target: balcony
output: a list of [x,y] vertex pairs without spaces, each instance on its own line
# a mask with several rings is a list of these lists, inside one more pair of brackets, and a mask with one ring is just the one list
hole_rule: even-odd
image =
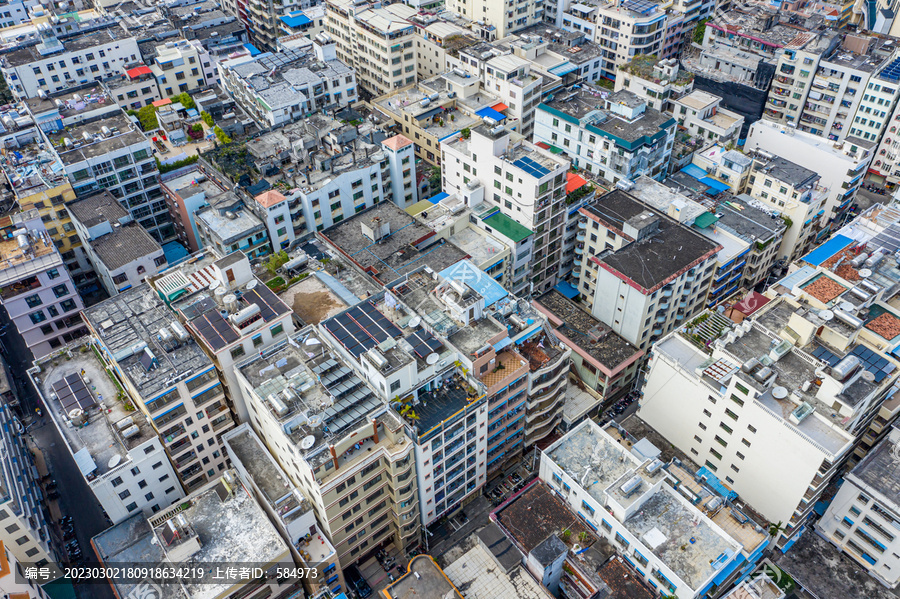
[[584,253],[584,248],[583,244],[579,244],[581,245],[576,245],[575,249],[575,253],[578,255],[583,255]]
[[581,232],[579,232],[576,237],[576,241],[579,242],[583,243],[584,242],[586,237],[585,233]]
[[232,425],[234,422],[231,417],[230,413],[220,417],[212,422],[212,428],[217,431],[223,429],[228,426]]
[[174,463],[176,470],[180,470],[189,464],[194,462],[199,458],[194,450],[180,456],[176,459]]
[[587,220],[585,219],[583,219],[578,221],[578,228],[582,229],[586,229],[587,227]]

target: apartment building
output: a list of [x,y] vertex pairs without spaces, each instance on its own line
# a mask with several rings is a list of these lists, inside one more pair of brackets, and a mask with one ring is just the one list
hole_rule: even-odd
[[158,273],[167,263],[162,247],[139,225],[134,222],[132,217],[109,192],[105,191],[67,205],[67,209],[90,262],[106,292],[111,296],[132,287],[140,285]]
[[170,97],[186,91],[199,89],[207,84],[201,64],[209,61],[209,56],[200,48],[183,39],[178,39],[156,47],[153,62],[149,67],[156,79],[162,97]]
[[562,258],[563,232],[567,223],[565,177],[570,162],[517,137],[503,126],[489,127],[483,124],[472,129],[469,138],[454,137],[441,143],[443,188],[445,192],[454,193],[476,212],[485,212],[487,207],[494,208],[526,229],[533,232],[532,245],[531,280],[533,293],[542,293],[557,284],[560,272],[567,267]]
[[500,39],[527,27],[539,24],[544,20],[544,1],[532,2],[520,1],[501,3],[483,3],[472,0],[449,0],[445,6],[448,11],[456,13],[473,22],[483,22],[484,30],[490,35],[490,39]]
[[[227,394],[238,417],[245,422],[247,418],[246,399],[239,394],[234,365],[245,357],[259,352],[271,345],[280,342],[294,331],[291,309],[253,275],[248,257],[239,249],[221,257],[209,248],[150,282],[152,287],[178,315],[182,323],[217,370],[227,389]],[[224,419],[231,416],[223,411],[222,422],[217,432],[221,432],[227,424]]]
[[222,86],[262,129],[275,128],[298,120],[318,111],[340,109],[357,101],[357,74],[343,62],[337,59],[333,42],[314,42],[311,47],[291,49],[278,53],[247,54],[219,61],[217,66]]
[[449,22],[437,20],[415,29],[416,37],[415,43],[417,75],[419,79],[427,79],[443,73],[450,68],[448,61],[448,54],[451,58],[462,49],[475,44],[478,40],[473,36],[472,31]]
[[[781,284],[797,291],[796,300],[781,298],[769,302],[738,325],[718,314],[705,314],[658,342],[653,348],[639,416],[713,475],[724,479],[726,484],[771,522],[784,524],[777,538],[778,547],[788,547],[803,530],[816,502],[852,451],[859,435],[876,415],[892,381],[882,370],[856,355],[867,355],[863,327],[856,327],[851,312],[838,311],[849,323],[821,311],[849,288],[831,274],[809,269]],[[833,352],[822,344],[831,341],[839,345]]]
[[593,203],[580,209],[585,239],[576,246],[576,258],[583,262],[573,276],[573,282],[583,297],[593,316],[629,342],[645,351],[654,341],[704,309],[721,245],[709,239],[668,214],[657,211],[620,188],[602,196]]
[[210,198],[209,203],[196,211],[193,219],[199,233],[199,244],[201,248],[213,248],[219,256],[242,250],[250,260],[264,257],[272,252],[272,248],[265,224],[245,204],[245,200],[232,191]]
[[243,486],[252,492],[256,499],[291,550],[291,554],[296,563],[315,570],[315,575],[302,580],[308,593],[314,594],[327,587],[334,595],[347,586],[335,550],[319,527],[309,501],[295,485],[289,483],[290,479],[269,452],[258,436],[246,422],[222,436],[236,472]]
[[[18,419],[8,401],[8,396],[0,400],[0,447],[4,452],[4,459],[0,468],[0,546],[0,559],[5,558],[7,552],[19,561],[43,565],[59,561],[50,525],[46,518],[43,493],[37,479],[34,459],[22,433],[25,427]],[[9,377],[4,362],[0,380],[5,396],[11,394]]]
[[234,419],[226,401],[224,390],[214,365],[165,304],[154,289],[145,284],[125,291],[84,311],[82,315],[96,341],[96,348],[138,410],[144,414],[159,437],[185,490],[192,492],[207,482],[220,476],[227,466],[227,456],[223,450],[221,435],[234,426]]
[[600,395],[599,401],[605,403],[613,401],[631,390],[644,352],[615,333],[558,291],[554,289],[532,301],[533,306],[546,316],[555,336],[572,351],[570,358],[582,382]]
[[557,93],[540,104],[537,109],[534,140],[561,150],[562,154],[570,158],[574,166],[587,170],[612,185],[646,175],[659,179],[664,178],[668,173],[677,124],[675,118],[648,107],[645,101],[630,91],[618,91],[602,101],[599,90],[582,85],[581,88]]
[[868,169],[876,168],[873,163],[882,158],[876,154],[876,143],[849,135],[841,142],[831,144],[823,143],[819,137],[789,127],[779,126],[761,119],[751,126],[745,147],[753,155],[758,150],[763,151],[763,160],[769,155],[779,155],[820,175],[819,185],[825,189],[826,200],[821,221],[825,233],[819,232],[818,241],[835,228],[833,224],[826,227],[831,221],[839,222],[847,218],[848,210],[853,203],[862,180]]
[[136,39],[115,28],[111,27],[86,33],[61,41],[52,34],[42,38],[39,44],[16,49],[3,55],[0,69],[10,90],[20,98],[30,98],[39,96],[39,92],[52,93],[65,90],[73,86],[120,75],[122,66],[137,62],[141,55]]
[[[814,101],[822,99],[823,95],[812,87],[819,68],[819,63],[834,54],[841,41],[840,36],[836,34],[817,36],[809,43],[804,43],[800,40],[795,40],[781,52],[766,46],[764,54],[768,55],[772,52],[776,53],[775,77],[769,90],[763,118],[777,123],[798,126],[804,114],[807,125],[814,123],[816,118],[823,118],[825,114],[817,115],[812,113],[825,112]],[[851,85],[847,100],[853,103],[854,78],[858,83],[860,75],[848,72],[847,82]],[[811,91],[815,92],[812,97],[813,103],[806,103]],[[718,42],[720,38],[713,34],[713,38]]]
[[[320,34],[325,32],[325,7],[322,5],[317,5],[299,10],[288,11],[286,15],[278,17],[279,25],[279,37],[289,37],[299,35],[312,39]],[[280,43],[276,38],[276,46]]]
[[41,358],[82,336],[86,332],[78,314],[84,306],[65,267],[62,258],[45,228],[37,211],[14,213],[0,229],[3,235],[0,253],[3,267],[0,271],[0,300],[34,358]]
[[6,595],[20,599],[49,599],[49,595],[43,589],[39,583],[32,580],[26,580],[24,569],[17,557],[9,550],[5,542],[0,539],[0,591]]
[[722,98],[701,90],[696,90],[679,98],[671,100],[672,106],[672,112],[679,124],[693,137],[699,140],[704,140],[708,143],[736,143],[743,126],[744,117],[721,106]]
[[141,63],[134,65],[127,65],[131,68],[124,68],[120,76],[106,79],[102,84],[107,92],[123,110],[137,110],[162,98],[156,76],[151,68]]
[[45,137],[62,163],[77,196],[86,197],[102,189],[108,190],[130,213],[133,218],[160,244],[174,239],[175,233],[162,191],[159,185],[158,170],[153,154],[151,143],[121,110],[116,113],[101,116],[94,120],[86,119],[65,129],[44,132]]
[[401,135],[375,141],[384,134],[368,124],[353,126],[333,118],[317,114],[299,122],[260,136],[245,145],[257,164],[263,170],[278,171],[290,188],[283,193],[271,190],[256,198],[254,209],[267,226],[275,248],[283,248],[309,232],[323,230],[383,201],[391,201],[404,209],[418,202],[418,189],[415,181],[414,144]]
[[326,3],[326,30],[335,42],[337,59],[350,66],[356,74],[360,88],[372,97],[380,96],[411,85],[416,82],[415,26],[409,19],[417,13],[416,9],[401,3],[381,6],[380,2],[366,2],[358,3],[352,0],[331,0]]
[[[603,77],[613,80],[617,78],[618,67],[628,63],[637,55],[661,55],[663,50],[667,25],[667,13],[658,4],[627,0],[623,2],[604,2],[597,5],[596,24],[593,41],[604,49],[601,73]],[[571,11],[579,9],[582,5],[575,3],[570,6]],[[561,26],[558,18],[557,26]]]
[[759,526],[742,528],[739,523],[748,519],[735,506],[726,504],[731,498],[705,489],[678,463],[663,464],[661,459],[632,453],[592,420],[586,420],[542,452],[539,477],[599,535],[619,551],[641,580],[663,593],[682,599],[700,598],[719,586],[727,588],[729,582],[752,569],[769,543],[769,537]]
[[414,447],[399,416],[381,402],[355,373],[327,348],[314,328],[308,326],[294,336],[238,364],[235,369],[241,392],[246,399],[249,416],[247,421],[285,472],[291,484],[296,485],[310,502],[320,527],[336,551],[341,568],[363,561],[390,543],[403,553],[419,544],[421,533]]
[[165,173],[160,176],[160,185],[166,199],[177,240],[192,252],[196,252],[203,246],[196,220],[196,213],[203,205],[216,203],[217,199],[225,196],[233,184],[211,165],[201,158],[194,164]]
[[660,60],[654,57],[641,55],[634,58],[629,62],[618,67],[620,72],[616,78],[614,91],[618,92],[626,89],[644,100],[649,107],[661,112],[671,112],[670,100],[674,100],[692,92],[694,76],[691,72],[681,69],[677,59]]
[[820,176],[814,171],[801,166],[779,156],[753,163],[748,194],[759,202],[764,207],[779,213],[787,227],[778,250],[778,256],[790,263],[810,249],[817,236],[819,224],[826,208],[827,191],[820,183]]
[[[242,487],[235,471],[228,469],[221,478],[196,489],[189,495],[149,518],[136,515],[98,534],[91,541],[101,567],[133,563],[133,555],[141,555],[148,567],[173,568],[185,573],[177,582],[165,581],[159,584],[146,579],[136,580],[125,573],[107,580],[116,596],[153,592],[165,593],[176,590],[188,599],[200,599],[214,593],[216,597],[231,599],[254,595],[288,596],[304,593],[303,582],[294,577],[283,578],[276,576],[278,567],[293,567],[290,548],[270,521],[255,497]],[[200,563],[232,564],[247,563],[251,556],[253,567],[263,569],[263,576],[259,578],[240,575],[240,566],[235,566],[238,571],[205,572],[203,576],[192,576],[188,573]]]
[[896,588],[900,580],[894,570],[898,564],[893,556],[897,551],[896,523],[900,522],[900,507],[896,488],[893,482],[898,477],[896,463],[892,456],[900,436],[900,429],[892,428],[887,436],[859,463],[845,475],[843,483],[816,527],[816,531],[838,547],[870,575],[886,587]]
[[115,380],[106,372],[107,364],[95,356],[94,345],[85,340],[71,351],[71,359],[62,361],[42,359],[29,373],[47,411],[90,490],[114,524],[137,514],[148,516],[184,497],[183,489],[164,442],[143,411],[135,409],[136,400],[127,392],[120,391]]

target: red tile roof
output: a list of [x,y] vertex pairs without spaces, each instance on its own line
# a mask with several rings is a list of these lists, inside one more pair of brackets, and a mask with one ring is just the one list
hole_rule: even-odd
[[752,314],[770,301],[768,298],[752,290],[744,299],[735,304],[733,308],[738,311],[747,316]]
[[261,204],[264,208],[269,208],[282,202],[287,198],[280,193],[274,190],[270,190],[256,196],[255,200]]
[[125,71],[129,77],[129,78],[134,79],[142,75],[151,74],[152,72],[150,68],[144,65]]
[[566,172],[566,177],[567,175],[566,193],[570,193],[578,189],[586,184],[587,182],[584,178],[579,175],[570,172]]

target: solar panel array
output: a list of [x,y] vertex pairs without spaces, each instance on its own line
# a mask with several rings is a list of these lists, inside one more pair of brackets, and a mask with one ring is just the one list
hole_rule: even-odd
[[658,3],[647,0],[626,0],[625,7],[630,10],[643,14],[650,14],[658,7]]
[[881,248],[895,254],[900,248],[900,224],[893,223],[882,231],[874,238],[867,243],[867,247],[869,251],[879,248]]
[[242,299],[250,303],[256,304],[260,309],[261,316],[267,322],[273,318],[288,311],[287,306],[267,287],[263,285],[257,285],[252,289],[243,292]]
[[533,176],[540,178],[550,173],[548,169],[532,159],[527,157],[523,157],[514,161],[513,165],[517,166]]
[[351,425],[380,407],[381,403],[372,393],[368,386],[345,365],[329,356],[324,360],[316,364],[310,364],[311,369],[318,377],[322,384],[335,399],[334,404],[325,409],[322,415],[324,421],[330,432],[335,433]]
[[62,406],[65,412],[78,408],[85,410],[98,404],[92,394],[85,384],[81,376],[77,373],[72,373],[52,385],[53,390]]
[[424,359],[430,354],[438,351],[442,347],[442,343],[428,331],[420,328],[406,337],[406,341],[410,343],[414,351],[419,358]]
[[222,315],[218,310],[211,310],[191,321],[191,325],[195,327],[200,335],[204,338],[215,351],[223,348],[227,345],[236,341],[240,338],[239,334],[233,329],[231,325]]
[[358,358],[362,354],[390,338],[397,338],[402,334],[399,328],[372,305],[370,301],[365,301],[343,313],[326,321],[323,325],[353,356]]
[[[875,382],[879,383],[886,378],[893,368],[889,361],[882,357],[877,353],[861,345],[857,345],[848,353],[860,359],[864,368],[875,376]],[[813,351],[812,355],[826,362],[832,367],[836,365],[841,361],[841,357],[820,346]]]

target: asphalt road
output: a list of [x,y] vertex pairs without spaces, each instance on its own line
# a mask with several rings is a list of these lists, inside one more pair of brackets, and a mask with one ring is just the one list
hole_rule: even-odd
[[[35,407],[42,407],[38,394],[25,373],[33,365],[31,352],[13,325],[0,331],[0,350],[9,365],[27,429],[37,447],[41,449],[51,476],[56,480],[59,493],[58,505],[64,515],[72,515],[76,537],[84,555],[90,561],[96,560],[90,545],[90,539],[109,526],[93,493],[80,473],[73,459],[55,426],[45,412],[43,418],[36,417]],[[101,599],[115,599],[112,590],[107,583],[75,585],[78,598]],[[9,322],[6,310],[0,307],[0,328]]]

